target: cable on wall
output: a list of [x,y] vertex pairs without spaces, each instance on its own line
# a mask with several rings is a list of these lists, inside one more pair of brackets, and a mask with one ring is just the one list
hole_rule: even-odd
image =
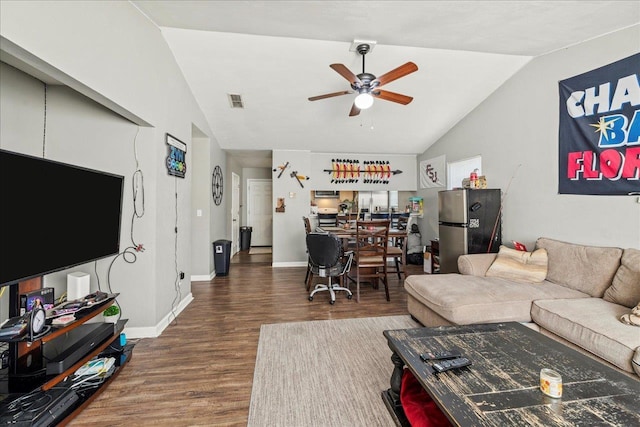
[[47,87],[48,87],[46,83],[43,83],[44,87],[44,97],[43,118],[43,138],[42,147],[43,151],[42,152],[42,157],[45,158],[46,150],[45,151],[46,143],[46,139],[47,117]]
[[[133,188],[132,195],[134,208],[131,218],[130,238],[133,245],[127,247],[112,259],[107,272],[107,285],[108,293],[113,294],[110,277],[112,267],[116,260],[120,257],[127,263],[132,264],[137,261],[137,253],[145,250],[143,245],[135,242],[134,235],[134,228],[135,220],[144,217],[144,186],[143,173],[139,166],[139,161],[137,153],[137,138],[141,127],[137,125],[136,133],[133,140],[134,156],[136,168],[132,177],[132,184]],[[96,275],[98,290],[102,291],[99,278],[97,270],[97,260],[94,263],[94,270]],[[123,316],[123,310],[116,297],[114,301],[120,312],[118,320]],[[138,198],[138,194],[141,194],[141,199]]]
[[175,276],[174,283],[175,295],[171,305],[171,313],[173,317],[173,321],[170,321],[169,324],[177,325],[177,316],[176,311],[177,305],[181,299],[181,273],[178,269],[178,183],[178,178],[174,177],[175,206],[175,221],[174,254],[174,260]]

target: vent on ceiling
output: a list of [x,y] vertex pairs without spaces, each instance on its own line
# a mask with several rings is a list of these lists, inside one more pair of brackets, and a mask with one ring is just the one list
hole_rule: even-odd
[[239,108],[243,109],[244,107],[243,101],[241,95],[237,94],[228,94],[228,98],[230,103],[231,108]]

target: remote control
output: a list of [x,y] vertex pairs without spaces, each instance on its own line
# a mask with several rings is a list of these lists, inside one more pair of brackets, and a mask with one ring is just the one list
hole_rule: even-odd
[[444,360],[436,362],[432,366],[436,372],[441,373],[450,370],[460,368],[471,365],[471,361],[466,358],[455,358],[457,359]]
[[424,362],[435,360],[441,360],[457,358],[462,356],[461,352],[454,350],[450,351],[432,352],[423,353],[419,356]]

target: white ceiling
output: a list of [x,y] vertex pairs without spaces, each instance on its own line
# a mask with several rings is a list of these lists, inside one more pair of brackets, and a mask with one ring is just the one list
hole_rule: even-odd
[[[269,154],[272,149],[340,153],[391,153],[420,154],[533,58],[640,22],[640,1],[217,1],[181,1],[131,0],[136,6],[160,27],[220,146],[234,154],[243,166],[270,167]],[[308,97],[350,89],[348,82],[328,66],[340,62],[356,74],[362,72],[362,56],[350,49],[354,40],[375,41],[375,47],[365,60],[365,71],[379,76],[409,61],[418,65],[418,71],[385,85],[384,89],[415,97],[408,106],[378,99],[370,109],[353,118],[348,116],[355,95],[346,95],[310,102]],[[245,109],[231,109],[227,93],[242,94]]]

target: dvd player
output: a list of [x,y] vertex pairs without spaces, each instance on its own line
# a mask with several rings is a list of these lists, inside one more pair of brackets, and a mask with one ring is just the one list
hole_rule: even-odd
[[43,344],[43,354],[46,361],[46,371],[47,375],[57,375],[62,373],[71,367],[95,348],[104,341],[113,336],[114,332],[114,324],[110,323],[92,323],[81,325],[59,337]]

